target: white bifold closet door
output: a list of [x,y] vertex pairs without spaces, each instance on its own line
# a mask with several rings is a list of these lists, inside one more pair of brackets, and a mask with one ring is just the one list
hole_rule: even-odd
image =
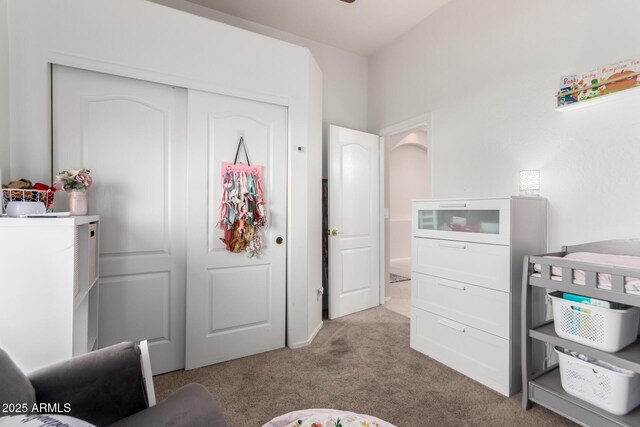
[[[186,246],[186,134],[187,90],[139,80],[54,65],[53,70],[53,172],[84,167],[90,169],[95,183],[89,193],[90,213],[101,215],[99,306],[99,346],[103,347],[125,340],[150,340],[152,368],[155,374],[184,368]],[[59,191],[56,195],[56,211],[67,211],[67,196]]]
[[[287,150],[287,109],[281,106],[198,91],[189,90],[188,149],[188,256],[186,370],[283,347],[285,343],[286,267]],[[220,239],[224,233],[217,227],[221,185],[221,162],[233,162],[240,136],[244,138],[251,163],[262,165],[268,227],[264,232],[265,249],[259,257],[249,258],[245,252],[229,253]]]

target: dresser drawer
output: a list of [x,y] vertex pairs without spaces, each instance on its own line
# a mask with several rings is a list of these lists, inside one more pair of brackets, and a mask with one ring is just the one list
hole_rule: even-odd
[[413,272],[412,277],[412,293],[411,300],[413,306],[456,321],[466,325],[472,325],[476,328],[507,339],[509,338],[509,303],[510,297],[509,293]]
[[421,273],[507,292],[510,292],[510,250],[509,246],[494,245],[421,238],[412,238],[413,271]]
[[414,307],[412,308],[410,344],[412,348],[425,354],[443,363],[505,395],[509,395],[509,341],[490,334]]
[[510,229],[511,199],[505,198],[503,199],[468,200],[441,200],[419,201],[414,202],[412,206],[413,223],[412,236],[442,239],[508,245],[510,241]]

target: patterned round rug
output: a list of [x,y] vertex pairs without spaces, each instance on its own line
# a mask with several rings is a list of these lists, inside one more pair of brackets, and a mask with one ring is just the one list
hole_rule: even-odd
[[351,412],[332,409],[309,409],[287,413],[275,418],[262,426],[265,427],[395,427],[394,425],[369,415],[358,414]]

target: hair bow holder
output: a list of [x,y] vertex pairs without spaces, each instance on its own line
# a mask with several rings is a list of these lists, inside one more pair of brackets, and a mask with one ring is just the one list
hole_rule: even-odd
[[[221,162],[221,195],[218,226],[224,233],[224,237],[219,239],[225,243],[227,251],[238,253],[244,251],[248,252],[249,257],[258,256],[262,251],[264,244],[262,229],[267,227],[267,222],[262,179],[262,166],[250,163],[244,139],[242,136],[239,141],[234,162]],[[247,164],[237,163],[241,148],[243,148]]]

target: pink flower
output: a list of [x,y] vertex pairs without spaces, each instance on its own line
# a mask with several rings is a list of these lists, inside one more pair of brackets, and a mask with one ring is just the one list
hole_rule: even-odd
[[88,173],[80,171],[74,178],[74,180],[79,183],[85,188],[89,188],[92,184],[92,179],[91,177]]
[[61,190],[63,189],[67,191],[78,190],[85,190],[91,187],[93,182],[92,178],[90,174],[90,170],[82,168],[84,169],[74,169],[67,171],[63,171],[58,174],[54,180],[54,187]]
[[53,186],[55,188],[58,190],[63,190],[64,188],[64,184],[61,178],[59,176],[54,179]]

